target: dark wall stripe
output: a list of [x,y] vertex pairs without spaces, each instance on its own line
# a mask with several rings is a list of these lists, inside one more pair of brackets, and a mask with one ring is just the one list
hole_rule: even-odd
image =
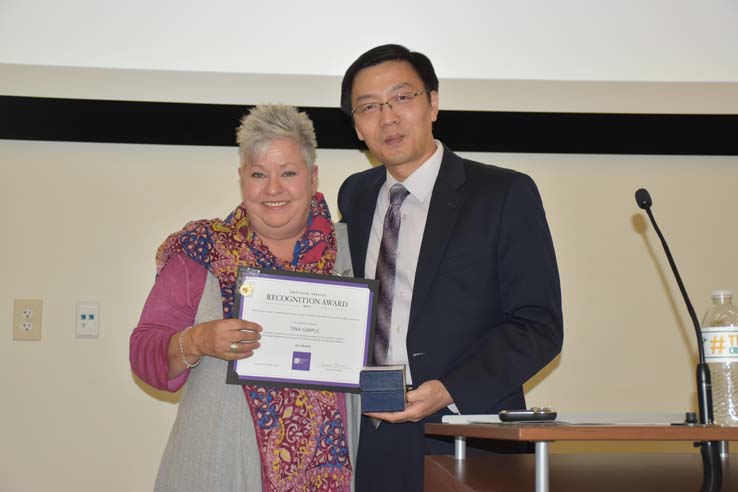
[[[434,134],[453,149],[459,151],[550,153],[705,155],[738,155],[738,115],[692,115],[457,111],[441,111]],[[0,139],[122,143],[227,146],[235,145],[235,129],[241,116],[251,106],[212,104],[143,102],[0,96]],[[336,108],[304,107],[315,123],[319,146],[323,148],[346,149],[362,148],[348,119]]]

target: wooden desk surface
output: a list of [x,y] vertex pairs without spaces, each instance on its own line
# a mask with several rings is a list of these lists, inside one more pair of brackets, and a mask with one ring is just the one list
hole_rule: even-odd
[[575,425],[551,423],[535,424],[490,423],[486,424],[448,424],[434,423],[425,425],[425,433],[431,435],[459,436],[520,441],[585,441],[589,440],[606,441],[693,441],[709,440],[718,441],[738,441],[738,427],[698,426],[691,427],[683,426],[615,425]]
[[[699,452],[680,454],[552,454],[550,458],[549,483],[551,492],[592,492],[643,492],[647,491],[694,492],[699,490],[702,480],[702,464]],[[451,456],[425,456],[425,492],[490,492],[535,491],[535,455],[468,455],[466,460],[457,461]],[[738,455],[732,455],[725,463],[722,491],[738,491]]]

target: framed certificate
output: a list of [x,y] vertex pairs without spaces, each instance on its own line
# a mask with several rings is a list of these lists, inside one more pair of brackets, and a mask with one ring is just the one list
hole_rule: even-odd
[[229,362],[226,383],[323,389],[358,393],[360,372],[370,361],[370,349],[373,345],[377,303],[378,281],[372,280],[240,267],[235,290],[235,308],[233,316],[260,324],[263,328],[259,347],[250,358]]

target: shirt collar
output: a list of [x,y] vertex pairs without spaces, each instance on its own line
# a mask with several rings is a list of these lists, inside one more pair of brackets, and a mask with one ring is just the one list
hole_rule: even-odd
[[386,171],[386,179],[385,186],[388,191],[393,184],[400,183],[422,204],[431,194],[440,169],[443,155],[443,146],[439,140],[435,140],[436,146],[436,150],[429,159],[420,166],[407,178],[402,182],[399,181]]

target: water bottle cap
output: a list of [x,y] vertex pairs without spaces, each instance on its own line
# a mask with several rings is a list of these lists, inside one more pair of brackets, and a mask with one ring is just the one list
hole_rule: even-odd
[[712,299],[732,298],[733,296],[732,290],[726,289],[721,289],[719,290],[713,290],[712,293]]

